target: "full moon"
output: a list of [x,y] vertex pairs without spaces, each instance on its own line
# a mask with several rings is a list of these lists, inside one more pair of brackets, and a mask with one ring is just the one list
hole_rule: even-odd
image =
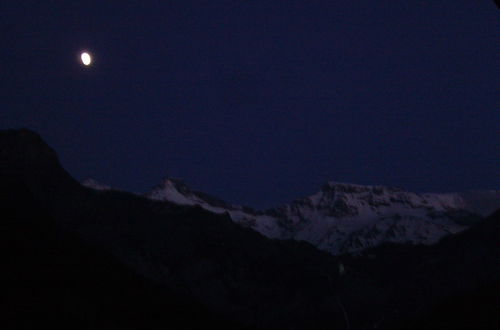
[[86,66],[89,66],[91,64],[92,60],[92,59],[89,53],[85,52],[84,51],[81,55],[81,59],[82,63]]

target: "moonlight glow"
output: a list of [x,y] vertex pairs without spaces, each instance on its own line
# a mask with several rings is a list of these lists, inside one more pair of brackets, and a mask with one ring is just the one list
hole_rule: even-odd
[[92,59],[89,53],[85,52],[84,51],[81,55],[81,59],[82,63],[86,66],[90,65],[92,61]]

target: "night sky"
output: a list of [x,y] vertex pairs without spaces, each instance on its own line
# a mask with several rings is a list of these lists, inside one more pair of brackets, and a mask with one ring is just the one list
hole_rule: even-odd
[[[396,186],[421,193],[500,188],[500,13],[492,0],[434,0],[252,1],[248,0],[218,1],[4,1],[0,2],[0,129],[26,127],[37,131],[58,153],[65,168],[79,180],[90,177],[122,189],[144,193],[166,176],[184,179],[192,187],[232,202],[258,207],[270,207],[317,191],[324,182],[333,181]],[[78,56],[85,49],[94,55],[94,65],[84,68]]]

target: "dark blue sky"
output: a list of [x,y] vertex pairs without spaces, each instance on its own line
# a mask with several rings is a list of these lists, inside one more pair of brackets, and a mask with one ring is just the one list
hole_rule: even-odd
[[[193,187],[233,202],[259,207],[272,206],[316,191],[325,180],[390,185],[417,191],[450,191],[500,188],[500,13],[493,1],[450,0],[268,1],[46,1],[2,1],[0,5],[1,42],[0,65],[1,73],[0,128],[28,127],[37,131],[57,150],[64,166],[78,179],[91,177],[119,188],[141,192],[147,190],[165,176],[183,178]],[[89,49],[96,58],[93,67],[85,68],[77,61],[80,50]]]

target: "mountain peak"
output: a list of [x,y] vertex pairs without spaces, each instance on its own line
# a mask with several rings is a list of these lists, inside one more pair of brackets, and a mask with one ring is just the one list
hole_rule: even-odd
[[229,208],[234,208],[221,199],[202,192],[191,189],[182,179],[166,177],[162,179],[161,183],[154,187],[152,191],[146,195],[148,198],[159,200],[164,200],[183,205],[196,205],[212,207]]
[[17,129],[15,130],[0,130],[0,171],[3,175],[20,177],[26,182],[30,181],[35,182],[40,186],[47,184],[61,186],[78,185],[76,181],[62,168],[56,153],[38,134],[28,129]]
[[192,194],[193,192],[191,188],[187,185],[183,179],[176,178],[164,177],[161,181],[161,183],[154,188],[159,189],[174,189],[183,194]]
[[4,167],[18,171],[22,169],[28,168],[32,169],[37,167],[37,169],[50,167],[59,164],[58,158],[54,150],[48,146],[38,134],[28,129],[19,129],[17,130],[6,130],[0,131],[0,154],[2,161]]
[[82,183],[82,185],[88,188],[90,188],[96,190],[112,190],[112,187],[108,185],[103,184],[93,179],[89,179],[91,178],[83,180]]

